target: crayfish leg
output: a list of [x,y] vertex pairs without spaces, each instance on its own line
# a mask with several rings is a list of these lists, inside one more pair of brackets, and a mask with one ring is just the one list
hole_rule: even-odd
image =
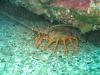
[[53,42],[53,38],[51,37],[50,36],[48,44],[44,46],[46,47],[43,48],[47,49],[48,49],[48,48]]
[[64,53],[66,56],[67,51],[66,42],[66,38],[62,38],[62,39],[64,46]]
[[73,48],[73,46],[72,37],[70,33],[68,33],[68,39],[70,43],[71,48]]
[[37,49],[40,45],[43,39],[42,39],[40,34],[36,34],[38,35],[34,37],[36,38],[32,38],[35,40],[35,45]]
[[37,40],[36,39],[35,44],[36,48],[38,48],[42,42],[43,39],[41,38]]
[[55,49],[56,49],[59,41],[59,38],[57,38],[56,41],[54,48]]

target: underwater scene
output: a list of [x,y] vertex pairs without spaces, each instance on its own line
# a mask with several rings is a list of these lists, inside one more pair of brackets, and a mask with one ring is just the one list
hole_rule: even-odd
[[100,75],[100,0],[0,0],[0,75]]

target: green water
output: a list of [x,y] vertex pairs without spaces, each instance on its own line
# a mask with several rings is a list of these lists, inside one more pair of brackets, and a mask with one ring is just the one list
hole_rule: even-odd
[[[42,45],[39,49],[37,49],[34,47],[34,43],[32,38],[33,32],[30,30],[24,27],[18,23],[17,23],[3,15],[0,15],[0,75],[100,75],[100,47],[98,47],[94,45],[87,42],[88,43],[80,43],[80,48],[78,52],[74,55],[69,54],[66,56],[63,55],[63,52],[59,52],[59,50],[57,54],[55,54],[53,52],[52,48],[51,46],[48,50],[44,50]],[[62,46],[61,46],[60,50],[64,50]]]

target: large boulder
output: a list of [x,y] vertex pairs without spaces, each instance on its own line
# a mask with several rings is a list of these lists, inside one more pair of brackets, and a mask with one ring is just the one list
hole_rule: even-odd
[[[97,13],[95,14],[93,6],[91,9],[90,7],[91,1],[89,0],[8,0],[12,3],[18,6],[20,6],[24,7],[30,11],[31,11],[37,14],[38,15],[44,15],[46,19],[47,19],[52,22],[53,22],[57,21],[55,22],[64,24],[68,25],[66,24],[70,25],[69,24],[74,27],[74,26],[80,29],[82,33],[84,33],[88,32],[92,30],[98,30],[96,29],[100,28],[100,12],[98,15]],[[93,12],[90,11],[93,9]]]

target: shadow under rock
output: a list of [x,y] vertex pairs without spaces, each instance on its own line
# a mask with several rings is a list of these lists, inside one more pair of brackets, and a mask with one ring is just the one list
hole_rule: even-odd
[[6,16],[8,16],[8,17],[16,22],[20,23],[21,24],[26,27],[31,29],[33,25],[37,24],[35,23],[42,24],[43,22],[43,25],[47,25],[48,23],[47,19],[46,21],[45,18],[44,19],[43,15],[38,15],[33,12],[32,12],[25,8],[20,6],[16,6],[16,5],[10,3],[9,0],[1,0],[0,3],[0,13],[1,13]]
[[88,42],[95,45],[95,46],[99,46],[100,48],[100,30],[96,30],[98,31],[93,31],[89,32],[85,35],[87,40],[87,42]]

